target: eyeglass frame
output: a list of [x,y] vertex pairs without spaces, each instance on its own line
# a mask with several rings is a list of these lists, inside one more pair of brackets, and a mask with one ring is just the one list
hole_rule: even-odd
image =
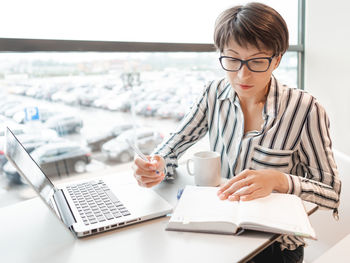
[[[268,71],[269,67],[270,68],[272,60],[276,55],[275,54],[270,57],[262,57],[254,58],[246,60],[243,60],[236,58],[228,56],[220,56],[219,59],[220,63],[222,67],[225,71],[234,72],[238,72],[244,66],[242,65],[246,65],[248,69],[252,72],[262,73]],[[249,67],[248,62],[252,60],[256,60],[257,59],[268,59],[269,63],[269,64],[266,70],[262,71],[257,71],[253,70]],[[229,70],[225,69],[222,63],[222,59],[225,58],[229,58],[234,59],[240,61],[241,65],[240,66],[237,70]]]

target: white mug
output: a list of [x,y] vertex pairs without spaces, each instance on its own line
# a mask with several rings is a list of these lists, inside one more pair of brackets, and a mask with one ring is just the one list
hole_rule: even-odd
[[[210,151],[201,151],[203,152],[198,152],[194,154],[192,158],[187,160],[187,170],[190,175],[194,175],[194,181],[197,186],[219,186],[221,181],[221,161],[220,154],[216,152]],[[190,163],[194,163],[193,164],[194,171],[192,172],[190,168]]]

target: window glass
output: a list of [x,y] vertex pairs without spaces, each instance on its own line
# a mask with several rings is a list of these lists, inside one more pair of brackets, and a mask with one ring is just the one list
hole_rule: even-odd
[[[129,129],[140,127],[144,130],[141,137],[152,135],[147,139],[140,139],[137,143],[144,154],[150,154],[154,149],[178,124],[202,90],[205,84],[212,80],[224,77],[225,73],[221,68],[218,58],[219,54],[214,52],[208,53],[84,53],[0,53],[0,77],[1,93],[0,112],[1,136],[6,125],[22,134],[26,133],[37,136],[35,146],[31,143],[30,150],[37,156],[44,145],[54,144],[57,149],[45,156],[55,155],[66,142],[80,144],[76,154],[67,156],[67,162],[63,165],[52,159],[47,160],[42,167],[53,181],[69,176],[100,171],[132,161],[133,153],[125,141],[114,139],[133,136]],[[287,52],[284,57],[280,66],[275,75],[281,82],[295,87],[297,66],[296,52]],[[11,185],[11,189],[21,181],[18,174],[9,173],[7,162],[0,148],[0,184]],[[186,152],[187,156],[201,147],[207,142],[200,142]],[[146,134],[146,127],[155,132]],[[78,160],[76,156],[85,156]],[[46,140],[41,140],[46,133]],[[20,189],[28,189],[22,185]]]
[[[131,161],[133,157],[126,144],[114,139],[132,128],[141,127],[150,127],[156,131],[149,142],[138,145],[144,153],[150,153],[177,125],[208,81],[223,77],[225,74],[219,65],[217,53],[184,53],[180,52],[168,53],[112,53],[39,52],[35,53],[0,53],[0,94],[2,98],[0,105],[0,140],[3,140],[4,127],[10,126],[17,135],[29,134],[35,138],[32,144],[24,146],[36,155],[41,153],[41,146],[64,141],[78,143],[81,160],[71,159],[63,169],[58,163],[46,164],[47,172],[53,181],[62,176],[73,176],[78,174],[99,171]],[[14,0],[4,0],[2,4],[1,24],[6,25],[0,28],[0,38],[18,38],[116,41],[193,43],[213,43],[212,38],[215,20],[219,13],[230,6],[250,2],[245,0],[232,2],[231,0],[213,1],[193,1],[179,0],[174,2],[155,0],[144,1],[138,0],[120,1],[108,0],[90,1],[74,0],[49,1],[39,0],[26,1]],[[28,193],[26,185],[5,167],[7,162],[0,143],[0,206],[35,196]],[[290,45],[298,44],[297,34],[298,24],[298,0],[286,1],[267,0],[261,1],[275,8],[286,20],[290,33]],[[282,83],[297,88],[297,52],[287,52],[282,60],[281,64],[274,74]],[[201,147],[200,141],[195,146],[188,150],[185,156]],[[13,188],[18,195],[6,193]],[[58,169],[70,174],[57,174]]]
[[[0,24],[7,25],[0,28],[0,37],[15,38],[58,39],[84,40],[121,41],[158,42],[213,43],[212,37],[215,20],[219,13],[233,5],[246,3],[251,1],[234,1],[230,0],[212,1],[191,1],[183,0],[173,1],[151,0],[146,1],[140,0],[117,1],[113,0],[100,0],[96,1],[70,0],[51,1],[39,0],[26,1],[18,0],[6,0],[2,2],[2,14],[0,18]],[[274,0],[261,1],[275,8],[285,19],[288,25],[290,33],[290,44],[297,44],[298,14],[298,0],[282,1]]]
[[297,79],[298,57],[298,52],[286,52],[282,58],[281,62],[279,66],[274,72],[274,74],[278,80],[282,83],[294,88],[300,88],[297,83]]

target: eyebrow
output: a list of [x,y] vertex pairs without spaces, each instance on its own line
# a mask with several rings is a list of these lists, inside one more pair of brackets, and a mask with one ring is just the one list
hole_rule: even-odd
[[[261,51],[256,53],[255,53],[249,56],[250,57],[255,56],[261,54],[266,54],[266,55],[268,54],[263,51]],[[232,49],[227,49],[227,51],[231,51],[237,54],[238,56],[239,54],[239,53]]]

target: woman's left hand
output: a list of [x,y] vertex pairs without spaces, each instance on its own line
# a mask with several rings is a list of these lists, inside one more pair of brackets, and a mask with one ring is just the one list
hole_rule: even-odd
[[219,190],[217,194],[221,200],[227,199],[231,201],[239,201],[237,200],[247,201],[266,196],[270,194],[273,190],[283,193],[287,193],[289,187],[288,180],[282,172],[275,170],[269,169],[264,170],[245,170],[240,173],[225,183]]

